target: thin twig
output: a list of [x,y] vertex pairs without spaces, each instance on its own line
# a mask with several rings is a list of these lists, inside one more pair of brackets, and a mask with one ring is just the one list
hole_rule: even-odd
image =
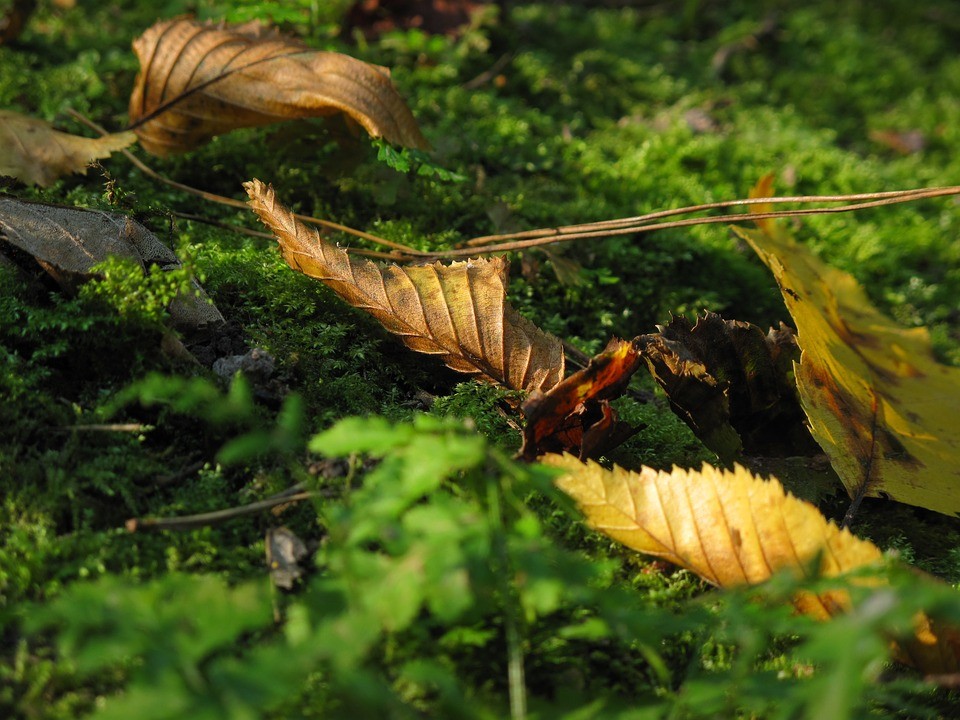
[[[443,259],[467,257],[535,248],[561,242],[643,233],[659,230],[710,224],[742,222],[848,212],[906,202],[960,194],[960,186],[842,195],[800,196],[740,199],[716,202],[656,212],[644,215],[598,222],[477,237],[469,240],[452,249],[429,252],[421,251],[344,225],[299,214],[294,215],[298,220],[349,234],[392,249],[398,253],[381,253],[352,249],[346,251],[400,262],[413,259]],[[692,218],[663,222],[653,222],[663,218],[703,211],[748,205],[792,203],[845,202],[850,204],[829,208],[813,208]],[[233,207],[246,208],[245,203],[177,183],[155,172],[127,150],[121,151],[143,172],[154,179],[196,196]],[[71,109],[72,116],[104,135],[105,130]]]
[[251,514],[255,514],[281,504],[297,502],[315,497],[322,496],[320,492],[300,492],[295,494],[275,497],[241,506],[206,513],[168,518],[133,518],[126,521],[125,526],[130,533],[139,531],[152,530],[189,530],[219,524],[228,520]]
[[[960,186],[944,188],[935,188],[925,191],[906,191],[894,198],[852,204],[834,208],[819,208],[739,214],[689,219],[644,225],[565,234],[556,229],[537,231],[551,235],[490,245],[481,248],[463,247],[433,253],[432,258],[474,257],[478,255],[519,250],[577,240],[643,233],[659,230],[697,225],[757,221],[757,220],[840,213],[929,198],[960,194]],[[761,201],[749,200],[753,205]]]
[[152,426],[136,423],[113,423],[111,424],[84,424],[65,426],[58,428],[61,430],[67,430],[79,432],[111,432],[132,433],[141,432],[152,429]]
[[[728,200],[653,212],[639,216],[550,228],[535,229],[510,233],[476,237],[459,244],[458,247],[473,247],[510,240],[535,238],[600,230],[603,229],[642,226],[664,218],[673,216],[746,205],[824,202],[846,202],[887,199],[896,202],[905,202],[915,199],[960,193],[960,187],[947,187],[945,188],[925,188],[900,191],[890,191],[844,195],[798,196],[787,196]],[[836,207],[832,212],[847,211]]]
[[275,236],[271,233],[254,230],[246,227],[220,221],[200,215],[196,214],[177,211],[169,211],[171,215],[184,219],[222,228],[241,234],[275,241]]
[[306,484],[300,482],[266,498],[264,500],[287,499],[302,492],[306,491]]
[[[246,202],[209,192],[180,183],[164,176],[148,166],[127,149],[120,150],[141,172],[155,180],[181,191],[215,203],[246,210],[248,206]],[[333,222],[295,213],[294,217],[302,222],[309,223],[355,236],[413,257],[423,257],[429,254],[411,247]],[[102,135],[111,134],[106,130],[71,108],[68,112],[76,119]],[[356,254],[369,254],[369,252],[346,249],[348,253],[352,251]]]
[[580,350],[569,342],[565,340],[562,343],[565,355],[574,364],[581,368],[585,368],[591,359],[590,356]]
[[182,481],[202,469],[207,463],[203,460],[199,460],[187,466],[175,473],[157,477],[154,484],[157,487],[161,487]]
[[499,74],[512,60],[515,54],[512,50],[500,56],[489,68],[472,79],[460,85],[463,89],[470,90],[476,89],[482,86]]

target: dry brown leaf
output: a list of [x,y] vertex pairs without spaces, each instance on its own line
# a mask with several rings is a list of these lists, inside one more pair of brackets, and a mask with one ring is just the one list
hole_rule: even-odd
[[312,50],[295,42],[245,26],[231,29],[184,19],[157,22],[132,44],[142,66],[130,101],[129,116],[144,149],[159,155],[183,152],[204,143],[216,135],[243,127],[260,126],[284,120],[343,114],[361,125],[371,135],[401,145],[424,149],[429,147],[410,111],[392,83],[386,70],[338,53]]
[[[593,462],[584,463],[570,455],[546,455],[542,462],[565,471],[555,484],[574,499],[585,515],[588,524],[634,550],[667,560],[720,587],[757,584],[786,569],[804,577],[819,562],[818,574],[828,578],[881,562],[880,549],[829,522],[814,506],[785,492],[778,480],[762,480],[736,464],[731,472],[704,465],[700,472],[675,468],[670,473],[646,467],[635,473],[615,466],[609,470]],[[897,648],[898,658],[928,672],[953,672],[960,661],[960,635],[954,629],[939,627],[927,617],[919,617],[914,639]],[[841,590],[815,595],[808,592],[794,599],[799,611],[824,620],[850,606],[849,595]]]
[[63,175],[74,173],[85,174],[87,165],[93,160],[103,158],[136,142],[136,135],[132,132],[121,132],[94,139],[69,134],[54,130],[49,123],[10,111],[0,110],[0,176],[11,176],[24,182],[46,187]]
[[415,351],[439,356],[451,369],[492,380],[511,389],[547,390],[563,379],[564,359],[562,343],[519,314],[506,300],[508,263],[500,257],[442,264],[414,266],[383,266],[353,257],[294,218],[291,212],[277,201],[273,189],[256,179],[245,184],[253,210],[277,237],[285,260],[292,268],[324,282],[349,303],[369,313]]

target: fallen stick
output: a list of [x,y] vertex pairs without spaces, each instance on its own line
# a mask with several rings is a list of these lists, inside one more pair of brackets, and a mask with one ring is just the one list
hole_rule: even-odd
[[260,512],[276,506],[300,501],[325,495],[319,492],[299,492],[290,495],[280,494],[271,498],[241,506],[206,513],[166,518],[132,518],[126,521],[125,526],[129,533],[150,530],[189,530],[219,524],[228,520]]

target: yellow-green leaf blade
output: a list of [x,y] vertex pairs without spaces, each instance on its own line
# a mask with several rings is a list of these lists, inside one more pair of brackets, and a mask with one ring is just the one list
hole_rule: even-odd
[[898,325],[874,308],[853,276],[825,264],[778,227],[762,230],[735,229],[773,272],[798,331],[797,340],[803,354],[796,374],[802,404],[815,439],[823,448],[851,496],[887,496],[898,501],[949,514],[960,514],[960,428],[955,409],[960,403],[960,369],[943,365],[934,358],[928,332],[922,328],[907,329]]
[[812,561],[820,556],[820,572],[830,577],[881,559],[879,549],[830,523],[814,506],[787,494],[778,481],[762,481],[738,465],[732,472],[705,465],[699,472],[675,468],[671,473],[645,468],[636,473],[617,467],[608,470],[593,462],[583,463],[571,456],[549,455],[545,462],[568,471],[556,484],[578,502],[590,525],[633,549],[669,560],[722,587],[760,583],[784,568],[804,574]]
[[[576,501],[590,526],[635,550],[670,561],[721,587],[761,583],[777,572],[788,570],[803,576],[819,561],[818,573],[828,578],[881,562],[880,549],[829,522],[813,505],[787,494],[777,480],[762,480],[738,465],[730,472],[705,465],[701,471],[674,469],[670,473],[645,467],[636,473],[615,467],[609,470],[593,462],[584,463],[570,455],[546,455],[542,461],[565,472],[555,483]],[[927,673],[952,673],[960,669],[960,631],[921,614],[917,618],[912,636],[892,646],[897,659]],[[849,593],[837,590],[816,594],[805,592],[793,598],[796,609],[823,621],[850,607]]]

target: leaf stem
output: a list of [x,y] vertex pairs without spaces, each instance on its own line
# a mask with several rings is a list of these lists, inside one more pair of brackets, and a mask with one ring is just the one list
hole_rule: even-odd
[[[180,183],[164,176],[151,168],[127,149],[120,150],[134,166],[150,178],[181,191],[216,203],[245,210],[249,207],[246,202],[209,192]],[[394,250],[411,257],[424,257],[430,255],[411,247],[330,221],[319,219],[308,215],[294,214],[294,217],[301,221],[345,233]],[[73,109],[69,109],[69,113],[80,122],[104,136],[111,133]],[[346,252],[388,259],[397,259],[395,255],[345,248]]]
[[508,656],[508,690],[511,720],[525,720],[527,711],[524,663],[522,641],[516,609],[516,597],[511,581],[513,576],[505,534],[502,504],[502,489],[503,475],[499,479],[488,484],[487,493],[487,501],[489,518],[493,532],[493,542],[499,567],[495,569],[501,597]]

